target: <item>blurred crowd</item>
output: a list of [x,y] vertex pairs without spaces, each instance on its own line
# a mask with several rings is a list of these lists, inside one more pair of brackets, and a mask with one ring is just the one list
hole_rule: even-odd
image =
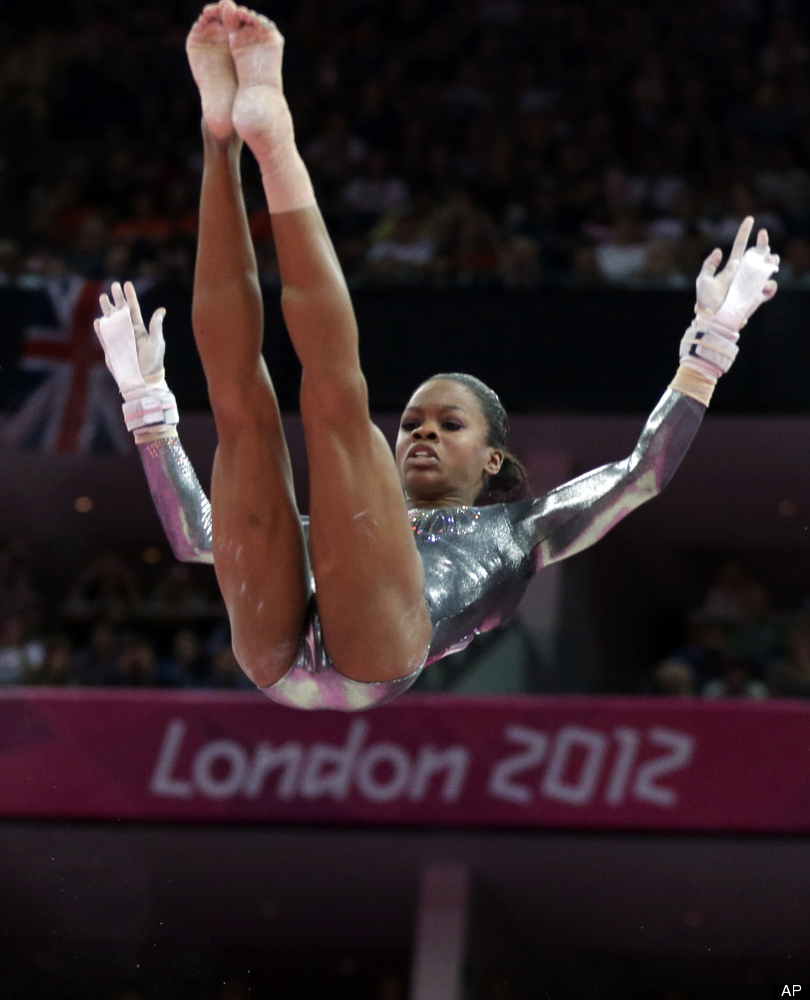
[[735,559],[721,566],[700,607],[687,616],[685,640],[657,664],[642,691],[648,693],[677,696],[734,697],[765,698],[771,696],[810,698],[810,599],[806,599],[797,611],[776,611],[768,587]]
[[81,557],[62,566],[40,553],[35,557],[24,538],[16,537],[0,544],[0,685],[156,686],[169,688],[254,689],[240,669],[232,652],[227,620],[211,573],[194,574],[197,568],[167,560],[161,550],[149,546],[138,557],[106,550],[83,564]]
[[[169,553],[151,545],[139,551],[106,550],[90,556],[83,549],[56,559],[52,551],[34,550],[23,537],[0,538],[0,685],[71,685],[256,690],[239,667],[232,650],[227,619],[211,568],[177,563]],[[640,685],[640,694],[810,698],[810,598],[796,611],[775,611],[769,589],[736,560],[722,564],[700,607],[687,617],[684,642],[675,646]],[[471,648],[429,671],[420,691],[455,690],[465,675],[479,671],[486,676],[477,689],[468,679],[462,691],[542,691],[530,669],[515,677],[515,663],[521,659],[521,641],[507,628],[479,639]],[[614,691],[609,677],[599,683]]]
[[[277,19],[287,38],[286,85],[299,141],[344,268],[354,285],[505,286],[617,283],[666,288],[690,285],[707,251],[728,244],[742,216],[753,212],[783,256],[782,283],[810,287],[810,45],[803,5],[735,0],[413,0],[279,0],[258,6]],[[201,6],[200,1],[116,3],[110,0],[33,1],[8,6],[0,31],[0,276],[6,283],[64,272],[188,285],[192,274],[201,165],[198,100],[183,53],[184,36]],[[264,208],[259,174],[246,156],[245,191],[263,281],[278,282],[271,221]]]

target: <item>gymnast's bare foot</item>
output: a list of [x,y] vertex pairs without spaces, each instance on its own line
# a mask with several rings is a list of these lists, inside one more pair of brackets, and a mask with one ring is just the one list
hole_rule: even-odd
[[201,95],[203,118],[212,136],[220,142],[226,142],[233,134],[232,109],[237,87],[237,77],[228,42],[228,34],[221,11],[222,3],[211,3],[205,7],[189,33],[186,44],[186,49],[192,73]]
[[222,0],[221,7],[238,79],[238,90],[233,104],[232,119],[235,130],[251,149],[263,170],[271,161],[278,145],[293,137],[292,121],[283,91],[281,70],[284,40],[274,23],[265,17],[243,7],[238,7],[230,0]]

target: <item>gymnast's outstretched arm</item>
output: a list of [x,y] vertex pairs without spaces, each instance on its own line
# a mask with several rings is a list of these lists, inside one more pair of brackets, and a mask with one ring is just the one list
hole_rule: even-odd
[[624,460],[601,467],[559,487],[542,497],[518,506],[523,508],[517,530],[524,545],[534,549],[537,569],[583,550],[599,540],[630,512],[659,493],[673,476],[696,434],[706,409],[703,403],[677,390],[669,389],[651,414],[631,455]]
[[112,302],[105,293],[100,299],[103,316],[95,321],[95,329],[104,349],[107,366],[115,378],[124,399],[123,410],[128,430],[133,432],[154,501],[175,557],[184,562],[213,563],[211,507],[177,435],[178,413],[175,399],[166,382],[163,364],[165,345],[162,326],[165,310],[157,310],[146,328],[134,288],[128,281],[123,287],[116,281],[112,286]]
[[177,435],[139,443],[137,447],[155,505],[174,555],[179,561],[213,564],[211,506]]
[[736,356],[739,331],[762,302],[772,298],[777,286],[770,276],[778,269],[779,258],[770,252],[766,230],[759,230],[756,247],[745,251],[754,220],[749,217],[742,223],[726,268],[716,273],[723,255],[716,249],[708,257],[697,280],[696,318],[681,341],[679,372],[649,418],[632,454],[622,461],[603,466],[560,487],[541,498],[517,505],[515,531],[521,543],[534,550],[537,569],[576,553],[595,543],[634,509],[661,492],[677,470],[698,429],[718,378],[728,369]]

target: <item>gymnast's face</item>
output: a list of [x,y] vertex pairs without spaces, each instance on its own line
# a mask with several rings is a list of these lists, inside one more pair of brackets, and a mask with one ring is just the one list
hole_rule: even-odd
[[488,431],[486,420],[476,397],[467,387],[451,380],[437,379],[423,384],[412,397],[402,417],[396,447],[396,462],[409,505],[413,507],[459,506],[474,503],[486,477],[497,472],[503,460],[503,451],[487,445]]

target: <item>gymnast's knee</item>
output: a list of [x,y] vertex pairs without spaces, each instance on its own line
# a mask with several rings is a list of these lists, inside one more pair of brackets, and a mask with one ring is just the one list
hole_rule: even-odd
[[298,641],[280,643],[275,646],[264,641],[258,649],[250,642],[240,641],[235,634],[233,640],[234,655],[245,675],[260,689],[275,683],[287,673],[296,657],[299,645]]
[[302,416],[305,421],[317,420],[343,427],[360,421],[365,425],[370,423],[367,383],[361,371],[358,369],[350,372],[325,372],[314,374],[305,372],[302,379],[300,400]]
[[338,672],[351,680],[368,683],[384,683],[395,682],[411,676],[423,667],[427,659],[428,648],[427,644],[416,651],[402,651],[380,650],[370,654],[354,656],[340,660],[333,665]]
[[394,682],[409,676],[423,667],[427,659],[433,630],[429,619],[426,613],[423,620],[413,621],[407,631],[401,635],[390,634],[381,641],[365,641],[354,644],[352,650],[345,650],[333,661],[336,670],[352,680],[370,682]]
[[215,384],[210,381],[208,386],[210,403],[217,427],[220,432],[224,429],[236,432],[255,430],[259,431],[277,427],[279,423],[278,409],[272,389],[264,380],[258,377]]

